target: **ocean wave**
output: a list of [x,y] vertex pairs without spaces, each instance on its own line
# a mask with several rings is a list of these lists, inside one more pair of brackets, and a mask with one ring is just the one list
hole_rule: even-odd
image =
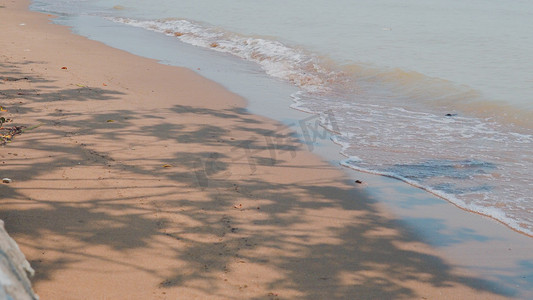
[[424,107],[435,110],[447,109],[452,112],[457,112],[514,126],[516,131],[529,132],[533,127],[533,110],[521,109],[503,102],[486,98],[478,90],[446,80],[427,76],[421,73],[394,68],[378,68],[362,64],[351,64],[339,65],[329,59],[296,46],[287,45],[273,39],[242,35],[188,20],[171,18],[155,20],[142,20],[118,17],[108,17],[112,21],[163,33],[169,36],[173,36],[186,43],[220,52],[228,53],[249,61],[259,64],[269,76],[286,80],[312,95],[327,96],[333,93],[357,94],[366,86],[378,86],[390,95],[394,95],[393,100],[399,105],[411,107]]
[[189,44],[231,54],[246,60],[259,64],[268,75],[288,81],[300,88],[312,93],[323,93],[329,91],[328,82],[334,81],[339,74],[323,67],[317,57],[306,52],[302,49],[287,46],[278,41],[255,37],[249,37],[220,30],[213,27],[207,27],[191,21],[182,19],[140,20],[113,17],[112,21],[139,27],[173,36]]

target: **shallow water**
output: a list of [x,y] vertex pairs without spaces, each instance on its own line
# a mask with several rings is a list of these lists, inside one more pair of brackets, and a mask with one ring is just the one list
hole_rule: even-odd
[[[342,165],[359,170],[397,178],[438,195],[463,208],[491,216],[522,232],[533,234],[533,182],[530,175],[533,168],[533,75],[533,56],[528,49],[533,49],[533,24],[530,20],[533,5],[525,1],[506,3],[495,1],[441,1],[429,3],[422,1],[302,1],[298,0],[286,1],[203,0],[199,1],[124,1],[34,0],[33,9],[63,14],[61,21],[76,28],[75,19],[81,16],[90,16],[157,32],[205,49],[230,54],[260,66],[266,76],[292,84],[298,91],[292,94],[293,108],[321,115],[323,126],[337,133],[334,139],[347,159]],[[151,46],[155,55],[159,47],[167,47],[164,43]],[[91,22],[84,22],[78,29],[91,26]]]

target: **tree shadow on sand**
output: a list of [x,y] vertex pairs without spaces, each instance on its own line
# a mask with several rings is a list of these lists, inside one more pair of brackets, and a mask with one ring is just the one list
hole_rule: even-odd
[[[120,92],[95,88],[61,89],[48,82],[47,88],[22,92],[19,112],[36,114],[35,119],[45,124],[37,130],[24,135],[2,150],[2,173],[17,179],[14,185],[0,185],[0,218],[6,222],[6,228],[31,255],[31,264],[38,271],[33,283],[45,282],[84,260],[106,263],[157,278],[161,290],[181,289],[205,296],[229,297],[223,290],[229,286],[248,298],[282,297],[311,299],[370,298],[411,298],[419,296],[413,288],[414,282],[435,288],[462,287],[490,295],[513,296],[516,292],[495,282],[460,273],[440,257],[423,250],[424,243],[413,230],[401,222],[381,213],[369,197],[323,165],[303,167],[296,152],[303,149],[288,129],[263,122],[240,109],[214,110],[177,105],[166,109],[104,109],[86,115],[63,104],[61,109],[37,110],[42,106],[66,99],[91,104],[115,101]],[[170,272],[167,268],[130,258],[126,255],[154,247],[165,248],[158,260],[180,264]],[[261,176],[292,171],[296,176],[286,183],[275,176]],[[305,180],[296,177],[302,172],[325,173]],[[95,254],[100,247],[108,249],[109,255]],[[14,90],[4,89],[2,95],[15,95]],[[23,74],[10,74],[11,77],[23,76],[38,81]]]

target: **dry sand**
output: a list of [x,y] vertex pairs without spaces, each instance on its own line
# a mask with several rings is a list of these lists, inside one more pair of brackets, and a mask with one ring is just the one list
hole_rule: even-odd
[[13,183],[0,185],[0,216],[36,271],[33,283],[35,291],[44,299],[333,299],[451,298],[460,299],[505,298],[505,293],[494,288],[492,283],[453,267],[439,252],[422,242],[381,207],[369,199],[341,171],[308,152],[290,136],[288,129],[273,121],[246,113],[244,100],[187,69],[165,66],[72,34],[68,28],[50,24],[49,16],[27,11],[28,1],[0,1],[0,104],[9,108],[8,116],[15,120],[11,125],[40,126],[16,137],[13,142],[0,149],[0,176],[12,178]]

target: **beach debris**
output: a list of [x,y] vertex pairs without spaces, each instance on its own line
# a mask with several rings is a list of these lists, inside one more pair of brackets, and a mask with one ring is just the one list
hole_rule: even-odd
[[183,35],[184,34],[180,32],[176,32],[175,31],[174,36],[178,37]]
[[360,180],[355,180],[355,183],[361,184],[364,182]]
[[[24,127],[22,126],[17,126],[9,127],[5,128],[0,126],[0,145],[4,145],[12,140],[14,136],[22,133]],[[10,119],[6,120],[5,118],[1,117],[0,120],[1,125]]]
[[444,116],[450,117],[457,116],[457,114],[453,113],[448,113]]
[[161,167],[166,168],[168,168],[173,167],[173,166],[169,164],[165,164]]
[[109,118],[106,122],[111,123],[116,121],[111,119],[110,120]]
[[2,181],[4,183],[10,183],[13,181],[9,178],[3,178]]
[[1,106],[0,107],[0,111],[2,111],[6,112],[7,110],[5,107]]
[[81,87],[88,87],[86,85],[78,84],[76,84],[76,86]]
[[65,67],[63,67],[60,69],[66,70],[68,68],[64,66]]
[[242,208],[242,204],[240,204],[232,206],[236,209],[241,209]]
[[215,48],[219,46],[219,44],[218,43],[214,42],[209,45],[213,48]]
[[107,84],[106,83],[102,83],[103,86],[107,86]]
[[8,77],[4,77],[3,80],[6,81],[16,81],[25,80],[29,80],[29,78],[27,77],[18,78]]

